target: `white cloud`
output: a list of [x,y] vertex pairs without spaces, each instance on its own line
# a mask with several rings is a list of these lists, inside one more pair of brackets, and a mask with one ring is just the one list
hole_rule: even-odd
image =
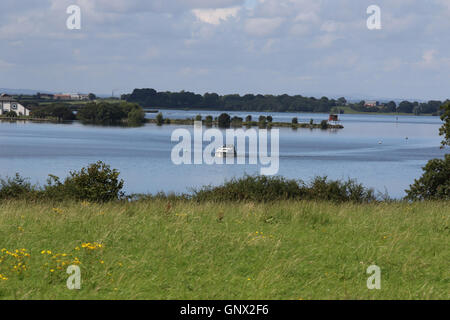
[[230,18],[236,18],[241,7],[233,7],[231,8],[208,9],[196,9],[192,10],[193,14],[195,15],[197,19],[205,23],[216,25],[219,25],[222,21],[226,21]]

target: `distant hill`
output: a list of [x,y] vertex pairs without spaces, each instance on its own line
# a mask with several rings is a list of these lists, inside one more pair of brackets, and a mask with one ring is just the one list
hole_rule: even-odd
[[1,88],[0,88],[0,93],[6,93],[12,95],[21,95],[19,94],[26,95],[34,95],[39,92],[42,93],[52,93],[54,92],[40,90],[22,89]]

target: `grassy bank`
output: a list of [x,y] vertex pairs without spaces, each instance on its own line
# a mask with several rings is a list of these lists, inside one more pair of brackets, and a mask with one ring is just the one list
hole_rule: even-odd
[[[0,254],[0,299],[52,299],[57,298],[82,299],[328,299],[449,299],[449,231],[450,207],[447,202],[350,204],[335,204],[324,202],[288,201],[265,204],[246,203],[198,204],[193,202],[141,201],[131,203],[119,202],[92,204],[87,202],[43,203],[32,204],[13,200],[0,203],[0,249],[4,248]],[[71,291],[66,288],[67,264],[80,264],[82,276],[82,289]],[[366,268],[374,263],[381,268],[381,290],[368,290]]]

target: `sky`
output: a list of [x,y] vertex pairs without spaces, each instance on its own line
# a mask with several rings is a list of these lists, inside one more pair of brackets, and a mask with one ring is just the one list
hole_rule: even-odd
[[[221,94],[239,93],[272,94],[300,94],[308,96],[384,97],[428,100],[450,98],[450,0],[175,0],[0,0],[0,88],[22,88],[56,92],[128,93],[135,88],[153,88],[160,91],[192,91],[197,93],[214,92]],[[80,7],[81,29],[70,30],[65,23],[70,15],[66,11],[71,4]],[[381,29],[371,30],[367,27],[369,5],[377,5],[381,10]]]

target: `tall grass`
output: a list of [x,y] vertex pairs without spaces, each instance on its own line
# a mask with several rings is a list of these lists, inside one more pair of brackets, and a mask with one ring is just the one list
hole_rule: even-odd
[[[13,270],[18,263],[17,258],[0,254],[0,273],[8,280],[0,280],[0,299],[449,299],[449,229],[450,207],[447,202],[390,203],[359,204],[352,202],[339,203],[322,201],[277,201],[269,203],[203,202],[154,200],[148,201],[95,203],[67,201],[55,206],[46,202],[31,204],[26,201],[1,201],[0,206],[0,248],[13,252],[24,249],[29,256],[22,259],[27,269],[20,272]],[[76,257],[80,262],[82,281],[81,290],[67,290],[66,263],[74,263]],[[368,276],[367,267],[374,264],[381,268],[381,290],[368,290],[366,283]],[[83,244],[102,244],[100,249],[83,248]]]

